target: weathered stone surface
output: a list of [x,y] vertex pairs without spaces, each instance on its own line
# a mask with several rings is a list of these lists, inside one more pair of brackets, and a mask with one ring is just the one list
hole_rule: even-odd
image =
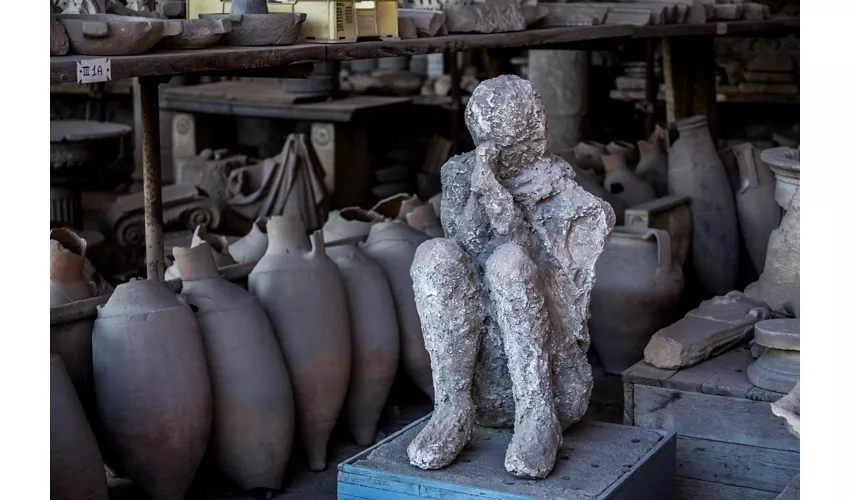
[[[775,500],[800,500],[800,477],[798,474],[780,494]],[[742,4],[745,5],[750,5],[748,4]]]
[[798,438],[800,437],[800,390],[798,382],[795,386],[785,397],[771,404],[771,409],[774,414],[784,420],[789,431]]
[[651,339],[644,351],[644,360],[655,367],[665,369],[678,369],[688,367],[728,349],[752,336],[754,325],[760,320],[773,318],[773,313],[766,304],[746,297],[740,292],[732,291],[725,295],[702,302],[698,308],[687,313],[684,318],[673,324],[658,331]]
[[64,27],[57,20],[53,12],[51,12],[50,51],[50,56],[62,56],[67,54],[69,49],[69,41]]
[[778,319],[766,320],[755,324],[754,333],[755,342],[767,348],[798,351],[800,350],[800,319],[780,318]]
[[446,25],[449,33],[494,33],[520,31],[526,29],[526,20],[521,8],[518,4],[474,4],[470,5],[446,5],[442,8],[446,15]]
[[789,393],[798,382],[800,378],[800,323],[798,319],[781,318],[762,321],[756,324],[754,330],[754,339],[756,344],[764,348],[764,352],[747,369],[748,380],[757,387],[764,389],[782,393]]
[[514,436],[507,450],[505,468],[519,477],[543,478],[551,471],[563,432],[586,412],[592,386],[591,370],[586,355],[589,345],[587,316],[596,263],[615,221],[612,207],[577,186],[571,166],[549,151],[545,111],[540,96],[530,83],[516,76],[503,76],[483,82],[473,93],[466,110],[466,123],[476,145],[475,151],[450,159],[442,168],[443,195],[440,214],[447,238],[432,239],[419,247],[411,269],[415,296],[434,377],[435,411],[429,423],[407,449],[411,463],[421,468],[440,468],[452,462],[469,440],[473,419],[486,426],[514,426]]

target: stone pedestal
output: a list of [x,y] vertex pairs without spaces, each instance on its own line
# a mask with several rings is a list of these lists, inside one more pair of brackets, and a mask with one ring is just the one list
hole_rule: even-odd
[[764,347],[764,353],[752,364],[747,369],[748,380],[754,385],[763,389],[784,393],[789,393],[797,383],[800,377],[800,324],[798,319],[772,319],[757,323],[754,330],[755,344]]
[[539,92],[543,101],[548,119],[550,149],[553,154],[564,157],[567,151],[575,147],[582,139],[582,126],[587,110],[588,91],[587,86],[589,63],[587,53],[582,51],[533,49],[528,51],[528,78]]

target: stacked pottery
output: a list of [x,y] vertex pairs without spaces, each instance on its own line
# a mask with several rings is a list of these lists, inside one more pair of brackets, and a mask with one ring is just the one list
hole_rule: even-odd
[[314,232],[308,241],[303,223],[298,219],[274,216],[267,223],[269,242],[267,251],[257,264],[248,279],[249,289],[259,300],[272,323],[290,373],[294,396],[298,432],[307,454],[309,469],[317,471],[325,469],[328,439],[344,404],[351,373],[351,335],[343,281],[339,269],[326,255],[321,231]]
[[327,255],[336,263],[342,275],[351,323],[352,349],[353,358],[351,376],[346,403],[346,410],[348,426],[358,446],[373,445],[378,422],[395,377],[398,364],[400,345],[398,324],[390,285],[380,266],[371,259],[354,243],[327,248]]
[[365,241],[368,236],[371,226],[375,223],[388,220],[384,216],[371,210],[367,210],[357,207],[347,207],[330,213],[328,219],[322,228],[324,239],[327,244],[344,241],[348,242]]
[[739,187],[736,193],[736,207],[741,230],[748,253],[757,272],[761,273],[764,269],[768,243],[772,231],[780,224],[781,210],[774,197],[776,181],[774,175],[766,164],[760,160],[760,152],[751,144],[745,143],[733,146],[740,179]]
[[50,482],[50,500],[106,500],[108,496],[106,478],[103,461],[95,438],[60,356],[51,353],[50,362]]
[[[191,247],[195,247],[204,243],[208,244],[213,253],[215,262],[218,268],[229,266],[238,262],[231,256],[226,238],[208,233],[205,224],[199,224],[195,230],[191,242]],[[175,263],[166,270],[165,276],[167,280],[181,278],[179,267]]]
[[718,155],[708,129],[706,117],[699,115],[681,120],[671,125],[668,176],[670,194],[690,196],[693,219],[693,239],[691,251],[696,272],[703,285],[714,295],[723,295],[735,288],[738,269],[739,247],[738,226],[733,194],[722,163]]
[[[71,230],[54,228],[51,232],[50,253],[50,306],[55,307],[94,297],[94,291],[84,272],[87,242]],[[94,381],[92,363],[92,320],[80,320],[51,327],[50,338],[50,351],[60,356],[86,413],[91,417],[96,417],[94,391]]]
[[212,407],[209,376],[200,329],[192,310],[183,297],[178,296],[162,283],[151,280],[132,280],[117,287],[107,303],[99,307],[92,338],[94,372],[99,414],[106,434],[128,476],[154,500],[178,500],[183,499],[205,452],[211,429]]
[[590,309],[589,330],[592,344],[605,370],[613,374],[619,374],[642,359],[644,349],[654,333],[676,319],[677,307],[684,289],[684,283],[681,267],[673,261],[671,243],[668,233],[662,229],[615,228],[598,261],[596,283],[592,291]]
[[622,201],[627,208],[652,200],[656,198],[655,190],[650,182],[641,178],[628,167],[624,156],[618,155],[602,155],[602,160],[605,171],[604,188]]
[[410,269],[416,249],[421,243],[429,239],[427,235],[401,222],[381,222],[372,226],[369,236],[363,248],[366,254],[381,266],[389,281],[396,309],[400,332],[402,365],[410,378],[433,400],[433,392],[430,357],[425,347],[419,317],[414,299]]
[[175,248],[174,253],[183,283],[182,294],[194,309],[202,333],[211,382],[213,405],[212,433],[210,447],[219,468],[245,490],[260,488],[278,490],[289,459],[294,431],[294,406],[290,379],[271,324],[258,300],[247,291],[220,277],[212,246],[205,242],[187,248]]
[[416,195],[401,193],[382,200],[371,209],[374,212],[380,214],[389,220],[395,220],[407,223],[411,227],[419,230],[432,237],[443,237],[444,233],[441,227],[439,218],[435,209],[431,204],[420,200]]
[[581,141],[575,148],[573,153],[578,167],[585,170],[591,170],[599,175],[603,172],[602,155],[607,153],[605,145],[594,141]]
[[254,222],[251,229],[247,235],[236,241],[227,248],[232,258],[238,263],[249,263],[258,262],[266,252],[268,245],[268,236],[266,232],[267,217],[261,217]]
[[658,196],[661,197],[668,195],[668,162],[667,153],[663,139],[654,133],[652,138],[648,141],[638,141],[638,147],[640,154],[640,159],[635,169],[635,173],[652,184]]
[[615,140],[606,145],[605,149],[608,155],[622,156],[625,160],[627,165],[633,166],[637,163],[638,155],[634,145],[625,141]]
[[761,155],[762,161],[769,165],[776,177],[775,198],[777,202],[785,211],[779,226],[771,232],[767,248],[764,271],[758,280],[747,287],[744,291],[746,296],[766,302],[773,310],[779,311],[786,310],[798,317],[800,294],[800,150],[784,147],[767,149]]

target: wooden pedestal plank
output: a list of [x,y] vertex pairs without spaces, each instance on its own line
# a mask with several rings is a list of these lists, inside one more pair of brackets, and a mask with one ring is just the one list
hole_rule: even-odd
[[625,406],[624,422],[631,425],[675,431],[677,435],[677,498],[692,500],[773,499],[799,472],[799,441],[786,430],[781,420],[771,413],[770,404],[784,395],[756,388],[746,378],[746,368],[754,361],[748,347],[741,347],[688,368],[679,370],[661,370],[641,361],[623,373]]
[[504,468],[504,458],[508,443],[513,435],[512,430],[476,427],[471,442],[453,464],[441,470],[424,471],[409,464],[406,451],[408,445],[431,416],[427,416],[341,464],[338,468],[338,499],[343,500],[410,500],[423,498],[462,499],[502,499],[521,500],[544,499],[619,499],[650,498],[654,500],[672,499],[674,495],[675,433],[610,424],[585,421],[570,428],[565,434],[559,457],[551,474],[544,480],[527,480],[510,475]]

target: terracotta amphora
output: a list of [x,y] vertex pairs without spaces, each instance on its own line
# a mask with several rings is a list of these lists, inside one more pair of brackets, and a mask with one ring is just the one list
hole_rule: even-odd
[[266,252],[268,245],[268,236],[266,231],[267,217],[261,217],[254,222],[251,229],[248,234],[231,244],[228,248],[230,254],[235,261],[240,264],[247,263],[258,262]]
[[395,377],[399,359],[400,345],[399,332],[390,285],[381,267],[371,259],[355,244],[327,247],[327,254],[338,266],[342,275],[350,317],[353,355],[351,376],[345,408],[348,426],[358,446],[367,446],[374,443],[377,425]]
[[595,177],[586,171],[580,168],[574,168],[576,183],[580,185],[584,190],[597,197],[609,203],[614,211],[616,216],[617,225],[622,225],[625,219],[624,218],[626,207],[625,203],[619,198],[605,189]]
[[656,135],[654,140],[648,141],[640,141],[637,143],[640,154],[640,159],[635,169],[635,173],[652,184],[658,196],[662,197],[667,195],[669,191],[668,186],[668,161],[667,152],[663,140]]
[[620,156],[624,157],[626,164],[632,167],[638,162],[638,153],[635,147],[635,145],[626,141],[615,140],[610,142],[605,146],[605,150],[608,155]]
[[[215,235],[208,232],[205,224],[199,224],[195,230],[191,242],[191,247],[197,246],[203,243],[207,243],[213,252],[215,262],[218,268],[229,266],[237,263],[235,259],[231,256],[227,239],[220,235]],[[166,280],[182,278],[178,267],[175,263],[166,270],[165,276]]]
[[593,141],[582,141],[574,147],[573,154],[578,167],[587,170],[591,170],[596,173],[603,173],[603,168],[601,157],[602,155],[606,154],[606,146],[600,143]]
[[348,242],[365,241],[368,236],[371,226],[375,223],[388,220],[384,216],[370,210],[366,210],[359,207],[347,207],[336,211],[332,211],[322,229],[325,242],[328,244],[336,242]]
[[629,169],[623,156],[619,155],[603,155],[602,160],[606,174],[604,182],[604,188],[623,201],[627,208],[655,199],[656,195],[655,189],[649,181],[643,179]]
[[88,422],[69,376],[59,355],[50,354],[50,480],[51,500],[107,500],[108,494],[104,464],[93,432]]
[[351,373],[351,334],[345,294],[340,270],[326,255],[321,231],[314,232],[308,241],[303,223],[299,219],[275,216],[267,222],[269,241],[268,250],[248,277],[249,290],[258,298],[272,323],[290,373],[293,388],[298,434],[307,454],[309,469],[319,471],[325,469],[328,439],[344,404]]
[[769,238],[772,231],[779,226],[781,218],[781,210],[774,197],[776,181],[774,174],[760,158],[761,152],[748,142],[732,146],[735,155],[740,181],[736,196],[736,206],[740,227],[749,256],[757,272],[761,274],[764,269]]
[[430,357],[425,347],[418,312],[415,304],[410,269],[416,249],[421,243],[428,240],[429,236],[401,222],[383,222],[374,225],[366,242],[362,248],[366,254],[381,266],[389,281],[393,296],[399,325],[401,344],[401,361],[407,375],[433,400],[433,390]]
[[132,280],[119,286],[105,305],[99,307],[93,333],[93,362],[98,409],[105,432],[127,475],[148,494],[151,500],[183,500],[207,447],[212,421],[212,402],[209,377],[201,333],[196,319],[185,298],[177,295],[162,283],[152,280]]
[[[94,290],[84,271],[85,263],[86,241],[69,229],[52,229],[51,233],[50,252],[50,306],[55,307],[94,297]],[[50,331],[50,351],[60,356],[86,413],[91,417],[96,417],[92,360],[92,338],[93,320],[80,320],[60,325],[52,325]]]
[[193,308],[202,332],[210,376],[213,404],[213,423],[210,447],[219,469],[245,490],[259,488],[279,490],[290,455],[295,424],[293,395],[289,375],[272,326],[258,300],[246,290],[220,277],[211,246],[205,242],[188,248],[174,248],[174,255],[183,280],[182,294]]
[[656,331],[676,320],[677,307],[684,289],[684,282],[681,268],[673,261],[671,243],[668,233],[664,230],[616,227],[598,260],[596,282],[591,295],[589,327],[591,343],[598,355],[605,371],[617,375],[642,359],[645,346]]
[[693,219],[693,240],[691,250],[694,266],[700,280],[707,290],[715,295],[723,295],[735,288],[739,261],[739,232],[734,198],[725,170],[708,129],[706,118],[703,114],[680,120],[671,125],[669,133],[668,180],[670,194],[690,196]]
[[407,215],[415,208],[425,203],[415,195],[404,193],[400,193],[379,201],[376,205],[372,207],[370,211],[377,213],[389,220],[397,220],[407,222]]

